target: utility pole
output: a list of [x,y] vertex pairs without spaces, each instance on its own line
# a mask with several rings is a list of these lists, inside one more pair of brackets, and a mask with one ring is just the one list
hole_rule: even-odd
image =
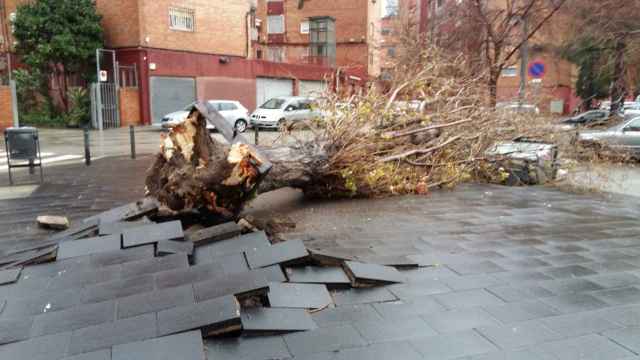
[[528,35],[529,31],[528,16],[526,15],[521,18],[522,28],[522,35],[523,39],[522,44],[520,48],[520,56],[521,60],[520,67],[520,76],[519,99],[519,105],[522,105],[524,103],[526,92],[527,77],[528,57]]

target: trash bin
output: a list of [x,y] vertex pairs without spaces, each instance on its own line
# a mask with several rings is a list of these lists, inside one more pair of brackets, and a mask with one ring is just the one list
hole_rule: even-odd
[[41,155],[38,134],[38,130],[33,127],[22,127],[16,128],[12,127],[5,130],[5,143],[8,169],[10,184],[13,185],[12,169],[28,167],[31,173],[35,172],[35,167],[40,167],[40,181],[43,182],[43,175]]

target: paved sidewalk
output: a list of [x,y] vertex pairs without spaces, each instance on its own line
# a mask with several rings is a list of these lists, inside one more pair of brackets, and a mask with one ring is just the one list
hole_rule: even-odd
[[[407,283],[380,288],[332,292],[336,306],[312,315],[319,328],[312,331],[267,337],[206,340],[208,360],[325,359],[358,359],[374,360],[403,359],[499,359],[504,360],[539,359],[640,359],[640,225],[637,218],[640,208],[637,198],[572,194],[545,187],[512,188],[483,185],[470,185],[421,197],[413,196],[371,200],[313,202],[303,199],[298,192],[285,190],[262,195],[246,210],[258,216],[276,212],[296,220],[297,228],[290,238],[302,237],[308,247],[372,262],[394,264],[417,262],[425,267],[404,271]],[[66,214],[75,220],[142,196],[144,171],[150,158],[137,159],[113,158],[98,160],[89,169],[75,164],[48,169],[47,182],[25,198],[0,201],[0,254],[36,243],[47,233],[34,227],[35,216],[42,213]],[[8,316],[0,312],[0,324]]]

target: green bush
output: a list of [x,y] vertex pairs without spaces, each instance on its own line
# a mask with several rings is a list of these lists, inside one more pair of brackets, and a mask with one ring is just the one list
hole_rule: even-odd
[[69,90],[68,95],[70,103],[70,108],[69,112],[63,115],[64,122],[67,127],[82,127],[89,123],[90,117],[91,100],[86,89],[82,88],[73,88]]

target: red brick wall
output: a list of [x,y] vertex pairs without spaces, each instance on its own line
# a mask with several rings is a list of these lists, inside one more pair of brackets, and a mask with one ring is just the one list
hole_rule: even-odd
[[141,41],[140,34],[139,11],[138,0],[96,0],[96,7],[97,11],[102,17],[102,24],[104,32],[106,46],[113,47],[138,46]]
[[11,94],[10,87],[0,85],[0,130],[4,130],[4,129],[13,125],[13,115]]
[[220,76],[221,77],[201,77],[197,78],[197,96],[198,100],[236,100],[241,102],[250,112],[254,110],[256,106],[256,79],[233,78]]
[[130,125],[140,125],[141,123],[140,109],[139,96],[139,90],[136,88],[122,88],[119,92],[120,119],[122,127],[126,127]]

